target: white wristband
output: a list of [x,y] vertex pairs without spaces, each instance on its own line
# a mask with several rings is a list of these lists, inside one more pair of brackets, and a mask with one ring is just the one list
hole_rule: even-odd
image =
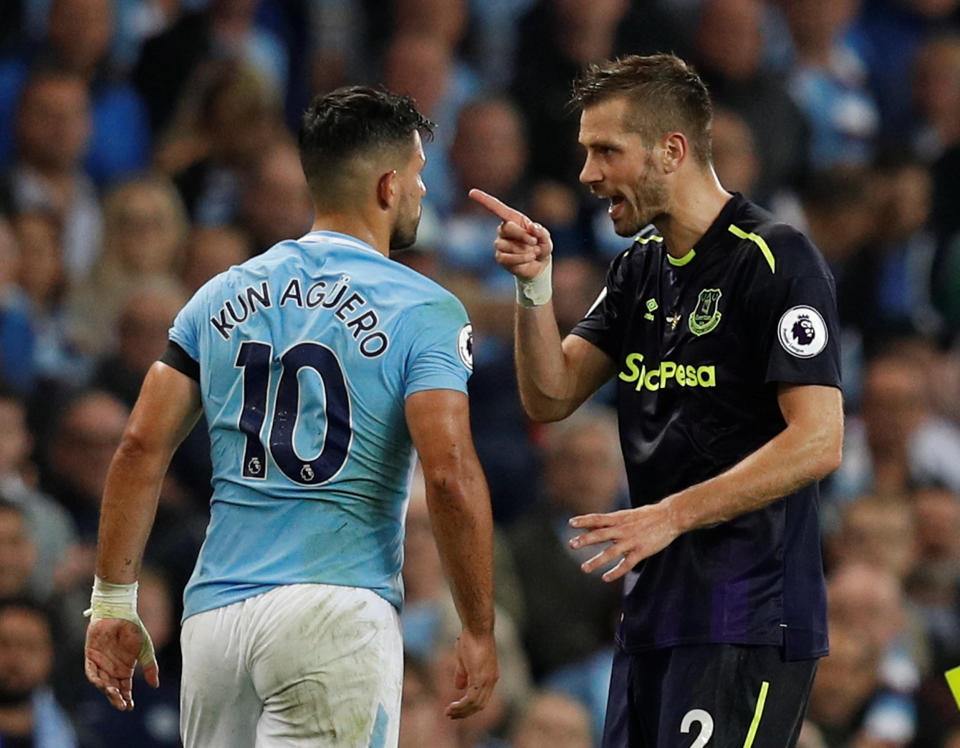
[[127,584],[117,584],[105,582],[96,575],[91,596],[90,608],[83,614],[93,619],[110,618],[117,618],[136,622],[140,620],[137,612],[138,582]]
[[532,279],[525,279],[515,275],[517,295],[516,293],[517,303],[521,306],[527,308],[545,305],[552,299],[552,261]]
[[137,612],[138,582],[127,584],[116,584],[105,582],[96,575],[91,596],[90,608],[82,614],[94,621],[102,619],[119,619],[129,621],[137,625],[144,637],[138,655],[138,660],[145,666],[155,661],[155,654],[151,638]]

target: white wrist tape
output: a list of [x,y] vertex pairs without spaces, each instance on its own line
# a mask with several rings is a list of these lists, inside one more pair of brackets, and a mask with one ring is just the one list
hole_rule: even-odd
[[91,596],[90,608],[82,614],[93,621],[103,619],[119,619],[132,622],[139,627],[143,636],[143,641],[137,658],[144,666],[156,660],[152,641],[137,611],[138,582],[127,584],[116,584],[105,582],[96,575]]
[[525,279],[515,275],[517,291],[517,303],[526,308],[545,305],[552,297],[552,261],[537,275],[531,279]]

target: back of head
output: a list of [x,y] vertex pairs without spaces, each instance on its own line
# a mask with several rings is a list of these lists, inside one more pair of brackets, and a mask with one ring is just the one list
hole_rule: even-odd
[[713,114],[712,103],[706,87],[692,66],[674,55],[659,54],[647,56],[632,55],[589,66],[584,74],[574,85],[571,104],[583,110],[615,98],[626,98],[629,103],[629,121],[624,124],[624,128],[641,134],[645,147],[651,146],[669,133],[678,131],[685,134],[698,165],[707,166],[712,160],[710,131]]
[[305,112],[298,140],[301,163],[318,212],[340,212],[364,198],[364,192],[383,171],[400,166],[409,158],[414,146],[414,132],[424,137],[432,133],[433,124],[422,116],[409,96],[398,95],[384,89],[359,86],[350,86],[316,97]]

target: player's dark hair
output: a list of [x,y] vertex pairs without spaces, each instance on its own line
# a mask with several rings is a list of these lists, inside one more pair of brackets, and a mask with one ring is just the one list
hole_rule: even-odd
[[574,83],[570,104],[581,110],[617,97],[625,97],[631,103],[629,119],[625,126],[641,135],[646,143],[653,143],[673,131],[680,131],[687,137],[696,161],[705,166],[713,161],[710,130],[713,116],[713,107],[707,88],[692,66],[674,55],[658,54],[647,56],[631,55],[589,66],[581,77]]
[[315,200],[337,199],[337,176],[349,159],[383,148],[407,149],[411,146],[414,132],[419,132],[422,138],[427,139],[432,135],[434,124],[418,111],[411,97],[394,93],[385,89],[350,85],[316,97],[305,111],[298,139],[301,163]]

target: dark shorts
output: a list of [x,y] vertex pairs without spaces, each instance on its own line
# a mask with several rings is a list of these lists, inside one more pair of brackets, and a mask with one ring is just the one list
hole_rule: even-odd
[[615,654],[609,692],[603,743],[603,748],[791,748],[797,741],[817,667],[817,660],[784,661],[780,647],[709,644],[667,648],[631,655],[619,650]]

